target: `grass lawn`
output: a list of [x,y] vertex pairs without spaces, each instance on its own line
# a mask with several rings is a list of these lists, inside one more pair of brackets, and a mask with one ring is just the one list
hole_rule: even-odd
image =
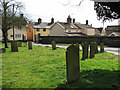
[[[11,50],[11,48],[6,49],[6,53],[2,53],[2,87],[5,88],[58,88],[62,87],[67,88],[113,88],[120,87],[120,85],[118,82],[118,73],[120,74],[118,67],[119,62],[116,60],[112,60],[117,57],[119,56],[105,52],[96,54],[95,58],[92,59],[80,60],[80,80],[77,82],[73,84],[68,85],[67,83],[66,85],[66,59],[65,55],[66,49],[62,49],[58,48],[56,50],[52,50],[50,47],[46,47],[34,46],[32,50],[28,50],[27,47],[19,47],[19,52],[10,52]],[[82,58],[82,51],[80,51],[80,58]]]

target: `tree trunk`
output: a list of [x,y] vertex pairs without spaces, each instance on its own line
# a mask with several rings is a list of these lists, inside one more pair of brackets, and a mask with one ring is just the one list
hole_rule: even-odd
[[7,42],[8,42],[7,36],[7,32],[5,33],[4,31],[3,34],[4,38],[5,48],[8,48]]

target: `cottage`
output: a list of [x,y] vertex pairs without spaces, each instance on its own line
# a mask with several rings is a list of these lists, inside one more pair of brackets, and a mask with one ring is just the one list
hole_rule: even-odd
[[53,36],[88,36],[86,35],[91,36],[92,34],[92,36],[96,34],[95,28],[91,27],[93,26],[88,25],[88,21],[87,19],[86,24],[76,23],[74,18],[73,21],[73,23],[71,17],[70,18],[70,14],[67,19],[67,22],[58,22],[54,23],[54,24],[50,29],[50,34],[48,35]]
[[43,20],[39,18],[38,21],[38,23],[29,24],[27,28],[27,40],[30,40],[35,41],[35,38],[36,40],[38,36],[49,36],[49,31],[51,27],[54,23],[54,18],[52,18],[50,23],[44,22],[41,21]]
[[[27,40],[27,35],[26,26],[24,26],[21,28],[19,28],[15,26],[14,29],[14,33],[15,37],[14,35],[15,39],[16,40]],[[8,30],[8,40],[13,40],[13,28],[12,28]]]
[[106,32],[106,35],[109,36],[120,36],[120,26],[119,25],[116,25],[112,26],[107,26],[107,28],[105,28]]

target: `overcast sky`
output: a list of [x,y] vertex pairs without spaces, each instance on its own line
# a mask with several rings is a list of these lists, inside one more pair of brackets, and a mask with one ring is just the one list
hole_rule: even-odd
[[[41,18],[43,22],[50,22],[52,17],[56,20],[54,21],[66,22],[68,15],[72,15],[71,16],[73,19],[74,17],[76,22],[81,22],[79,23],[85,24],[86,20],[88,20],[90,25],[92,24],[93,27],[103,27],[103,25],[100,20],[99,22],[96,17],[96,13],[94,9],[94,2],[89,0],[84,0],[81,4],[80,6],[77,6],[81,0],[20,0],[18,1],[22,1],[24,5],[24,9],[23,10],[28,17],[34,21],[37,21],[38,18]],[[115,21],[109,22],[109,21],[105,23],[105,28],[108,25],[116,25],[118,24],[118,20],[113,20]]]

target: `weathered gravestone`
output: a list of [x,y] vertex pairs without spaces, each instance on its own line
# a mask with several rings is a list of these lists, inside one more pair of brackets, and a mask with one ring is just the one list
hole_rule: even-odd
[[95,55],[95,46],[93,42],[91,42],[90,45],[90,58],[93,58]]
[[95,48],[95,54],[99,53],[98,52],[98,46],[96,42],[94,42]]
[[6,49],[4,48],[0,48],[0,53],[5,53],[6,51]]
[[32,49],[32,42],[30,41],[28,41],[28,49]]
[[77,42],[76,44],[77,49],[78,47],[78,52],[80,49],[79,48],[79,44]]
[[101,53],[104,52],[104,43],[100,43],[100,51]]
[[18,42],[18,47],[22,47],[22,42]]
[[11,42],[11,52],[18,52],[18,47],[17,42],[18,41],[14,40],[12,41]]
[[81,44],[82,46],[83,53],[82,54],[82,60],[86,60],[84,59],[88,58],[88,52],[89,46],[87,42]]
[[27,42],[24,42],[24,47],[28,46],[27,45]]
[[66,64],[67,78],[67,83],[72,83],[78,80],[79,80],[80,75],[80,71],[79,58],[78,47],[74,46],[76,45],[72,45],[68,47],[66,53]]
[[56,42],[54,41],[51,42],[52,46],[52,50],[55,50],[56,48]]

